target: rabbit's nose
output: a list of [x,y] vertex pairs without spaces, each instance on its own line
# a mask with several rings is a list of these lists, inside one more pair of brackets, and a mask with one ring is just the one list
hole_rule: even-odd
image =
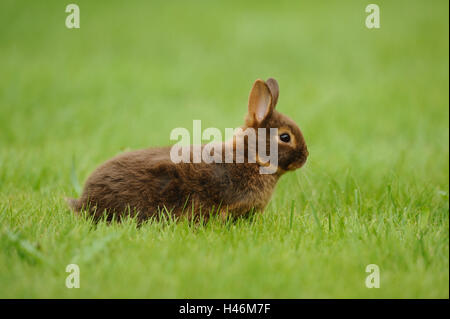
[[309,152],[307,148],[305,147],[301,149],[300,152],[301,157],[303,157],[306,161],[306,159],[309,155]]
[[300,154],[301,160],[304,164],[305,163],[309,155],[309,151],[305,148],[306,149],[301,150]]

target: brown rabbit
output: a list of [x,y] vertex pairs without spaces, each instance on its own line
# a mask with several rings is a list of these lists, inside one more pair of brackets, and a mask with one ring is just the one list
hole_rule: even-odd
[[68,199],[69,204],[77,212],[85,209],[97,219],[105,213],[109,221],[115,213],[119,218],[128,214],[138,216],[139,221],[156,215],[163,210],[177,217],[181,216],[196,217],[201,215],[206,217],[211,213],[218,213],[223,217],[230,215],[234,217],[243,215],[252,211],[263,211],[270,199],[278,179],[286,172],[300,168],[305,163],[308,152],[302,133],[293,120],[275,110],[279,93],[277,81],[269,78],[266,82],[258,79],[254,83],[249,98],[248,111],[243,128],[266,129],[277,128],[278,164],[274,174],[260,174],[260,167],[265,164],[256,157],[253,163],[249,160],[248,139],[244,137],[244,163],[236,161],[236,137],[221,144],[224,152],[233,152],[233,163],[207,163],[203,160],[199,163],[174,163],[170,156],[170,147],[146,149],[124,153],[111,159],[96,169],[87,180],[82,195],[79,199]]

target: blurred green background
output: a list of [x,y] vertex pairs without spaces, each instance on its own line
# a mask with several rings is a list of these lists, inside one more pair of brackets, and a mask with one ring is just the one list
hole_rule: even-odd
[[[367,29],[365,7],[372,2],[358,1],[76,1],[81,11],[81,29],[66,29],[66,2],[62,1],[2,1],[0,5],[0,297],[9,298],[193,297],[276,298],[449,298],[449,194],[448,1],[379,1],[381,29]],[[197,228],[187,224],[150,224],[137,230],[133,221],[121,224],[95,226],[72,215],[62,198],[76,195],[80,187],[95,166],[124,150],[169,144],[169,132],[176,127],[192,128],[193,119],[202,119],[202,127],[237,127],[243,123],[249,90],[255,78],[276,77],[281,89],[277,109],[293,118],[301,127],[311,154],[305,167],[282,178],[266,212],[254,220],[224,226],[218,221]],[[75,262],[81,267],[81,289],[65,288],[65,265]],[[365,265],[377,263],[381,270],[381,289],[365,288]]]

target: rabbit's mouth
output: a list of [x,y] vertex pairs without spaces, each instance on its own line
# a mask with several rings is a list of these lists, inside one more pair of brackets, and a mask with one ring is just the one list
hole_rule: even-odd
[[307,158],[309,154],[307,150],[303,151],[305,152],[301,152],[299,159],[294,162],[290,163],[287,167],[288,170],[295,170],[301,168],[306,162]]
[[288,167],[287,166],[288,170],[295,170],[300,168],[305,164],[306,160],[306,158],[304,161],[291,163]]

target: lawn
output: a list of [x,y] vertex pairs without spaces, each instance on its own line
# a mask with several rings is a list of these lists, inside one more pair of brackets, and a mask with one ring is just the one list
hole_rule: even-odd
[[[81,11],[80,29],[66,29],[65,1],[18,1],[2,0],[0,6],[0,298],[411,298],[449,298],[449,9],[447,1],[379,1],[381,29],[366,29],[365,1],[229,1],[225,2],[199,1],[76,1]],[[93,223],[73,215],[63,197],[77,197],[86,178],[102,162],[123,151],[170,144],[170,131],[178,126],[192,130],[192,120],[202,119],[202,127],[238,127],[243,123],[249,91],[256,78],[276,77],[281,88],[277,109],[297,121],[304,134],[310,154],[306,166],[281,178],[265,214],[231,223],[214,219],[204,225],[194,225],[188,221],[147,223],[138,228],[131,218],[120,224]],[[80,289],[68,289],[65,285],[67,265],[73,263],[80,265]],[[365,287],[368,264],[378,264],[380,271],[380,288]]]

